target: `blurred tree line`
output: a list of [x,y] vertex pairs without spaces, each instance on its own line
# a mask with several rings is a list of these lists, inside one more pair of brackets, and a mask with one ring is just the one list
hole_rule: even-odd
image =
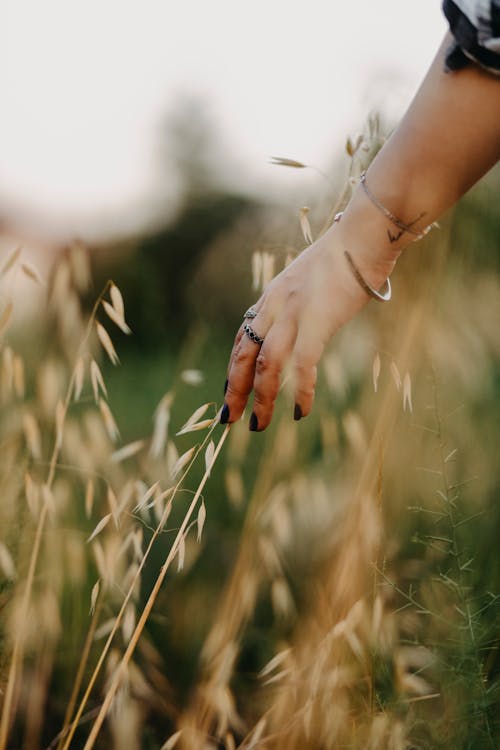
[[[210,325],[229,330],[244,304],[240,298],[250,291],[250,261],[257,223],[264,206],[244,191],[235,191],[216,164],[225,162],[217,136],[202,102],[189,98],[179,103],[174,117],[164,125],[157,166],[161,181],[177,180],[180,197],[179,206],[173,221],[155,226],[141,236],[99,245],[93,248],[92,256],[94,284],[92,294],[111,276],[123,292],[128,313],[135,335],[129,339],[129,346],[139,346],[143,352],[165,341],[177,348],[182,342],[196,317],[206,318]],[[224,239],[230,234],[232,238],[232,248],[225,247]],[[242,285],[242,267],[246,271]]]
[[[289,225],[294,209],[277,204],[269,193],[258,200],[243,189],[234,189],[235,181],[222,172],[231,168],[205,104],[194,98],[187,97],[179,102],[174,115],[163,126],[157,162],[161,185],[177,179],[180,201],[174,219],[157,225],[139,236],[97,246],[92,254],[94,284],[93,295],[111,276],[123,291],[134,334],[128,341],[127,346],[139,346],[142,352],[165,341],[177,349],[196,320],[228,337],[239,323],[241,311],[257,297],[251,286],[251,257],[263,238],[274,237],[276,246],[289,240],[300,249],[304,244],[297,221],[293,230]],[[472,260],[495,271],[500,270],[500,253],[496,252],[500,235],[500,213],[498,206],[500,171],[496,168],[478,186],[462,199],[458,209],[452,211],[451,235],[453,263],[460,266]],[[317,201],[325,203],[324,186],[318,182]]]

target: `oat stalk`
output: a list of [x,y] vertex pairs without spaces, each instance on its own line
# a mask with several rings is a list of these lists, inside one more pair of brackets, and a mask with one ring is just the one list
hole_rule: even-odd
[[[17,683],[18,673],[22,665],[24,657],[24,633],[23,628],[19,628],[16,633],[10,663],[0,723],[0,750],[6,750],[9,733],[13,700]],[[47,500],[45,498],[40,512],[35,533],[35,537],[30,557],[26,582],[21,605],[21,622],[25,622],[28,615],[29,603],[44,530],[49,508]],[[80,357],[86,346],[92,331],[97,311],[102,300],[112,282],[108,281],[95,303],[88,321],[87,328],[80,345],[64,399],[61,406],[60,421],[60,430],[64,424],[78,373],[78,366]],[[45,486],[50,490],[55,476],[57,460],[62,446],[57,434],[54,443]]]
[[[60,750],[68,750],[75,732],[80,722],[83,712],[110,648],[115,635],[119,628],[128,604],[133,593],[142,571],[156,540],[163,529],[169,509],[168,504],[161,518],[155,529],[128,589],[107,639],[100,653],[99,658],[80,703],[63,746]],[[190,470],[217,425],[215,421],[213,426],[202,443],[197,448],[184,472],[179,479],[171,494],[171,502],[175,498]]]
[[[129,644],[116,669],[115,673],[83,750],[91,750],[97,737],[117,691],[126,668],[134,652],[142,632],[151,612],[168,570],[176,554],[205,485],[209,477],[209,471],[206,469],[200,482],[170,550],[163,565],[133,633]],[[216,447],[213,460],[215,462],[227,437],[230,427],[227,425]]]

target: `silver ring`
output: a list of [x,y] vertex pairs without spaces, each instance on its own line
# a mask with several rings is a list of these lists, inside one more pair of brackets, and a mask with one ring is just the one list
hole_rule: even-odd
[[252,319],[256,317],[257,315],[257,313],[253,307],[250,307],[245,313],[243,316],[244,319]]
[[244,323],[243,329],[245,333],[252,341],[260,346],[264,343],[264,338],[258,335],[248,323]]

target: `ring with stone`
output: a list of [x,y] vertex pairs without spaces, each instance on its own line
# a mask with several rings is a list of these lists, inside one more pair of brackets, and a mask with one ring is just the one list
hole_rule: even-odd
[[243,327],[245,334],[254,342],[260,346],[264,343],[264,338],[258,335],[250,325],[247,322]]
[[253,307],[248,308],[248,309],[243,316],[244,319],[252,319],[256,317],[257,313]]

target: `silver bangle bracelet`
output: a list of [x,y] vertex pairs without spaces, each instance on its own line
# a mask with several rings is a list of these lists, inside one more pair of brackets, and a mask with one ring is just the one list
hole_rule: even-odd
[[359,284],[368,295],[374,299],[381,302],[386,302],[390,301],[392,294],[392,290],[389,278],[386,279],[383,290],[378,291],[369,285],[361,274],[349,252],[345,249],[344,254],[352,271],[354,276]]
[[[352,271],[354,276],[360,285],[367,294],[374,299],[381,302],[389,302],[392,296],[392,289],[389,278],[386,279],[385,286],[385,291],[378,291],[369,285],[364,278],[358,268],[349,252],[344,249],[344,255]],[[333,222],[336,223],[340,222],[343,212],[340,212],[335,215]]]

